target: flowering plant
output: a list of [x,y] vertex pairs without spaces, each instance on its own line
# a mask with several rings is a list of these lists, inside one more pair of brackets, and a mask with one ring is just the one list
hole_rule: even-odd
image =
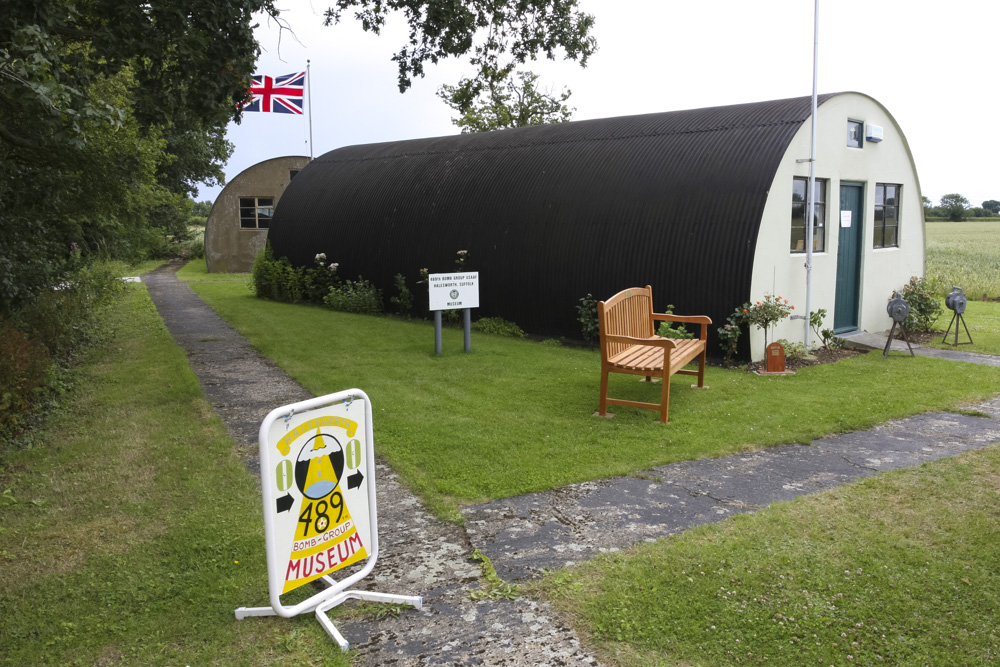
[[769,329],[781,320],[789,317],[794,306],[780,296],[765,295],[764,299],[753,304],[745,304],[742,310],[745,317],[745,321],[763,330],[765,347],[767,346],[768,334]]

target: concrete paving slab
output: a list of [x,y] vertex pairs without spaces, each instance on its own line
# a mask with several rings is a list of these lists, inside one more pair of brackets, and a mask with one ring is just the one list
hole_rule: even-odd
[[[942,349],[927,347],[911,343],[909,349],[905,341],[893,338],[890,348],[890,353],[902,353],[909,354],[911,349],[914,355],[938,358],[994,366],[1000,366],[1000,357],[967,351],[958,346],[951,349]],[[837,336],[846,346],[863,349],[884,351],[889,332],[873,333],[865,331],[856,331]]]

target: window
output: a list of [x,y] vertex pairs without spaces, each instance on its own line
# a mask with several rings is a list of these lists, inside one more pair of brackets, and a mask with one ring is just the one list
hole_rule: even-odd
[[240,225],[241,229],[267,229],[273,215],[274,205],[274,197],[242,197],[239,199],[240,211]]
[[877,183],[875,190],[874,233],[873,248],[879,248],[898,247],[899,205],[902,185]]
[[863,123],[859,121],[848,120],[847,125],[847,147],[862,148],[863,146]]
[[289,171],[289,181],[293,179],[298,174],[300,170],[296,169]]
[[[805,224],[807,209],[806,195],[808,188],[808,178],[795,177],[793,181],[793,190],[791,220],[791,244],[790,248],[792,252],[805,252],[806,229]],[[826,188],[826,181],[816,179],[814,186],[813,252],[825,252]]]

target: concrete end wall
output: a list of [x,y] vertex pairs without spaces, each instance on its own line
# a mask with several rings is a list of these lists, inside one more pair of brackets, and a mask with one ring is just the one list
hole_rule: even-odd
[[246,169],[230,181],[217,198],[209,214],[205,234],[205,255],[208,271],[212,273],[227,272],[249,272],[258,253],[264,247],[267,237],[267,230],[240,229],[239,201],[240,197],[274,197],[276,206],[290,180],[290,171],[303,169],[311,159],[305,156],[287,156],[264,161]]

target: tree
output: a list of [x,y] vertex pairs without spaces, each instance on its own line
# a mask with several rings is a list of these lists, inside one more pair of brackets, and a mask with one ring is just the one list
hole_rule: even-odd
[[[355,18],[360,21],[364,30],[378,34],[392,11],[403,12],[410,29],[408,45],[404,45],[392,58],[398,65],[398,86],[403,93],[411,86],[413,76],[423,76],[425,62],[436,63],[444,57],[470,55],[470,61],[479,71],[478,80],[488,80],[491,72],[511,72],[518,65],[541,54],[554,61],[557,49],[561,48],[566,59],[577,60],[583,67],[597,47],[595,38],[589,34],[594,22],[593,17],[578,10],[578,0],[336,0],[336,6],[326,10],[325,26],[338,23],[346,10],[356,9]],[[471,102],[478,95],[477,76],[462,81],[476,90],[465,97]]]
[[982,202],[982,208],[987,209],[995,215],[1000,215],[1000,201],[994,200],[989,200]]
[[207,218],[214,203],[208,200],[200,202],[193,202],[192,206],[191,215],[201,217]]
[[931,199],[926,196],[922,196],[922,205],[925,210],[929,209],[933,207],[933,203]]
[[956,193],[943,195],[940,200],[941,207],[946,210],[949,220],[954,221],[960,221],[965,220],[967,210],[969,206],[969,201],[963,196]]
[[70,246],[85,253],[134,258],[151,239],[150,222],[173,218],[167,209],[181,209],[195,182],[222,178],[221,168],[232,149],[222,135],[229,120],[240,117],[232,99],[244,96],[260,48],[253,36],[255,11],[277,15],[271,0],[153,0],[138,3],[123,0],[5,0],[0,33],[0,219],[0,317],[8,314],[62,277]]
[[[479,86],[474,82],[464,79],[455,86],[443,85],[436,94],[461,116],[453,118],[451,122],[462,128],[463,133],[478,132],[569,121],[575,109],[569,107],[565,104],[572,92],[565,88],[557,95],[550,91],[544,92],[535,87],[539,76],[531,72],[516,72],[517,82],[509,76],[493,75],[486,86]],[[478,88],[479,92],[472,101],[467,97]]]

